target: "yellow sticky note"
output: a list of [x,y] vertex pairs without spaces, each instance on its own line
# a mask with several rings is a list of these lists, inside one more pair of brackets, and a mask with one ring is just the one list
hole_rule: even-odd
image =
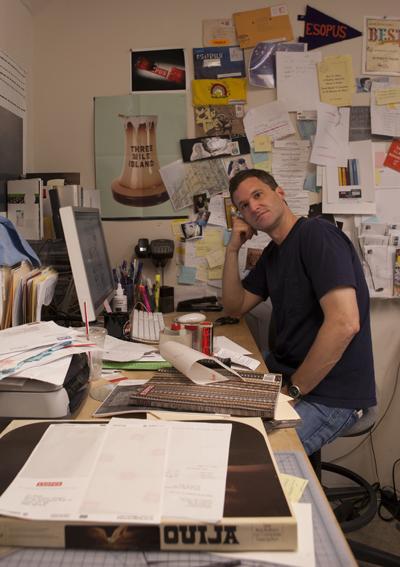
[[317,65],[319,85],[320,97],[321,102],[337,106],[351,106],[352,98],[355,88],[354,77],[352,63],[352,57],[349,55],[333,56],[326,57]]
[[222,279],[223,266],[219,266],[208,270],[208,279],[211,280],[215,280]]
[[400,87],[390,87],[392,88],[387,88],[376,91],[375,95],[376,99],[376,104],[378,105],[393,104],[400,103]]
[[223,248],[216,250],[208,254],[206,257],[208,264],[211,269],[224,264],[224,259],[225,257]]
[[266,171],[267,173],[271,173],[272,171],[272,160],[270,157],[269,159],[261,161],[255,164],[254,163],[254,168]]
[[216,229],[212,229],[208,227],[203,234],[203,238],[197,241],[195,245],[196,255],[198,257],[205,257],[214,250],[221,249],[223,248],[223,234],[222,230]]
[[253,139],[253,143],[254,151],[257,152],[268,152],[272,151],[272,144],[271,137],[266,134],[258,134],[260,135],[256,135]]
[[199,264],[197,267],[196,279],[199,281],[206,282],[208,278],[208,272],[207,265]]
[[286,496],[290,502],[299,502],[304,491],[308,483],[308,480],[291,475],[280,473],[279,476]]

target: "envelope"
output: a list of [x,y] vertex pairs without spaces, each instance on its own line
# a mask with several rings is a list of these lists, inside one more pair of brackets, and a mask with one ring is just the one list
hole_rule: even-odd
[[233,14],[234,23],[236,28],[236,34],[241,48],[255,47],[258,42],[271,40],[280,41],[291,41],[294,37],[286,5],[280,5],[249,11],[238,12]]

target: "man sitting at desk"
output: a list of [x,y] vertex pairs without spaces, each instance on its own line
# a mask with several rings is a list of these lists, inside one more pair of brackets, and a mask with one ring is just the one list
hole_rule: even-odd
[[[353,245],[342,231],[322,218],[297,218],[287,206],[284,191],[269,174],[261,170],[251,169],[237,174],[230,181],[230,197],[240,213],[234,218],[230,241],[226,249],[223,279],[223,305],[228,314],[240,317],[270,296],[276,327],[276,346],[265,358],[269,371],[282,373],[284,378],[283,391],[296,399],[296,410],[303,419],[297,431],[307,453],[311,454],[335,438],[358,419],[359,410],[376,404],[375,386],[369,312],[369,294],[362,268]],[[239,276],[238,255],[241,246],[259,230],[266,233],[272,238],[252,271],[241,281]]]

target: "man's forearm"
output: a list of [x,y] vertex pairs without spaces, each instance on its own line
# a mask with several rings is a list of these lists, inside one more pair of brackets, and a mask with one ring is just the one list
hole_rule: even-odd
[[222,301],[225,311],[231,315],[240,316],[243,299],[244,290],[240,279],[239,272],[238,258],[239,250],[231,250],[228,246],[226,251],[222,283]]
[[339,323],[335,325],[323,323],[312,345],[303,362],[292,376],[292,382],[298,386],[303,394],[307,394],[319,384],[336,364],[340,360],[342,356],[355,334],[351,329],[344,329]]

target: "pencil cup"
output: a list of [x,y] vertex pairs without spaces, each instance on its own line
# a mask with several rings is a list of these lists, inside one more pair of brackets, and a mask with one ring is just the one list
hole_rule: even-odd
[[169,286],[160,286],[160,303],[159,308],[162,313],[169,313],[174,311],[174,288]]

